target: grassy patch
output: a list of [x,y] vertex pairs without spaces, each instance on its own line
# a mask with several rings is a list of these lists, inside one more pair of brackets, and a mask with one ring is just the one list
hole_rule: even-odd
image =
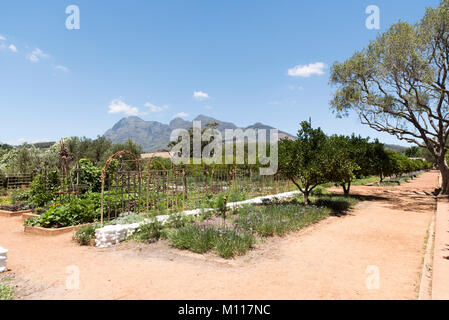
[[281,236],[293,230],[298,230],[329,216],[331,212],[331,210],[327,208],[321,208],[314,206],[307,207],[302,204],[279,204],[277,205],[273,205],[261,207],[254,206],[245,208],[239,211],[239,216],[234,221],[237,226],[246,230],[255,232],[262,236],[270,236],[279,235]]
[[14,298],[14,293],[13,289],[4,278],[0,280],[0,300],[13,300]]
[[205,253],[213,249],[220,256],[224,258],[230,258],[238,255],[242,255],[252,248],[255,242],[255,238],[251,233],[227,228],[219,228],[211,226],[190,225],[174,231],[169,234],[169,238],[171,245],[179,249],[186,249],[198,253]]
[[359,202],[356,198],[340,196],[324,195],[312,199],[313,206],[305,206],[302,199],[296,199],[289,203],[281,203],[264,206],[246,206],[238,211],[238,216],[234,221],[235,225],[246,230],[255,232],[262,236],[284,235],[289,232],[301,229],[319,221],[327,217],[332,214],[343,214],[352,206]]
[[316,206],[320,207],[324,207],[332,210],[332,213],[337,214],[343,214],[353,206],[357,204],[360,201],[356,197],[350,196],[325,195],[319,197],[312,200],[312,203]]
[[377,176],[369,176],[371,177],[366,177],[354,180],[351,184],[351,185],[356,186],[364,185],[374,183],[379,181],[381,179]]

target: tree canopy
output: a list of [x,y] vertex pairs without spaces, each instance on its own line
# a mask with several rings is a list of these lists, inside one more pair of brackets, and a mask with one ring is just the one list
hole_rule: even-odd
[[330,83],[337,87],[330,104],[340,117],[346,115],[351,109],[359,115],[361,122],[378,131],[386,132],[408,142],[427,149],[433,156],[443,175],[443,193],[449,192],[449,168],[446,161],[447,145],[449,133],[449,92],[447,86],[449,73],[449,0],[443,0],[438,8],[428,8],[422,20],[414,25],[401,21],[391,26],[389,30],[380,35],[363,50],[355,52],[353,56],[344,62],[334,64],[331,71]]

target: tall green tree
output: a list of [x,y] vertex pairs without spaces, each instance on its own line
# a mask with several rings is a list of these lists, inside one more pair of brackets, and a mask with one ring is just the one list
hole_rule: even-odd
[[340,117],[347,114],[352,109],[359,115],[361,122],[380,132],[386,132],[400,139],[427,149],[433,156],[442,175],[442,193],[449,194],[449,168],[446,158],[449,129],[449,90],[448,86],[449,66],[449,0],[443,0],[438,8],[428,8],[422,20],[413,26],[403,21],[390,26],[389,30],[380,35],[364,49],[356,53],[344,63],[336,63],[332,66],[330,83],[338,87],[330,104]]
[[349,195],[351,184],[356,177],[361,174],[363,167],[366,163],[364,161],[365,157],[367,140],[354,136],[351,137],[334,135],[329,138],[329,155],[330,165],[327,167],[328,171],[328,180],[335,182],[342,186],[345,195]]
[[315,187],[328,181],[329,173],[329,145],[328,138],[320,128],[313,129],[310,122],[301,122],[301,128],[298,132],[296,140],[284,139],[280,141],[278,149],[279,155],[279,171],[294,183],[303,194],[306,206],[310,204],[309,196]]

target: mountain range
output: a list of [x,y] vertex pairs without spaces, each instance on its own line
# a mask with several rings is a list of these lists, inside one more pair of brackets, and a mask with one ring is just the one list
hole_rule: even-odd
[[[193,126],[193,121],[201,121],[201,128],[205,128],[207,123],[218,123],[217,129],[223,134],[225,129],[236,129],[240,128],[233,123],[221,121],[204,115],[200,115],[192,121],[188,121],[181,118],[175,118],[168,125],[157,121],[146,121],[136,116],[132,116],[124,118],[117,122],[111,129],[107,130],[104,136],[115,143],[123,143],[130,139],[142,146],[145,152],[155,152],[161,150],[166,149],[169,142],[172,131],[176,129],[189,129]],[[258,122],[242,129],[275,129],[275,128]],[[286,137],[290,138],[294,138],[294,136],[283,131],[279,131],[279,138],[281,139]]]

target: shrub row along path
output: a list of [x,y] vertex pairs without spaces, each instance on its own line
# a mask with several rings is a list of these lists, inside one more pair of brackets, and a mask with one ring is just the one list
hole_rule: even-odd
[[[435,207],[434,197],[430,194],[438,183],[438,173],[433,170],[408,183],[395,187],[353,187],[352,192],[367,197],[345,216],[332,217],[304,230],[279,238],[271,238],[257,245],[256,249],[245,256],[228,262],[212,254],[199,255],[170,248],[164,240],[152,245],[129,242],[105,249],[77,246],[68,234],[50,238],[24,234],[21,218],[0,218],[0,245],[9,249],[8,273],[14,276],[18,299],[365,299],[417,299],[426,235]],[[69,290],[66,286],[67,280],[71,286],[77,269],[70,266],[79,268],[80,290]]]

